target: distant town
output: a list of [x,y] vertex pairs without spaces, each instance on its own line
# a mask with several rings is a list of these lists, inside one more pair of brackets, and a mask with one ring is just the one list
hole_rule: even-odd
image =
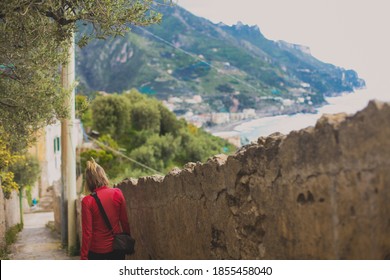
[[259,97],[260,102],[265,105],[260,108],[255,109],[251,108],[244,108],[241,110],[237,110],[237,105],[235,109],[230,108],[229,112],[213,112],[210,107],[201,95],[196,95],[189,97],[170,97],[166,100],[162,100],[163,104],[171,111],[175,113],[178,117],[182,117],[188,122],[193,124],[198,127],[207,127],[216,126],[224,124],[261,117],[272,115],[287,114],[292,114],[300,112],[305,112],[310,113],[315,111],[313,104],[310,100],[310,95],[303,97],[301,96],[295,100],[288,99],[284,99],[280,97]]
[[164,100],[163,103],[167,108],[174,112],[180,117],[184,118],[188,122],[198,127],[204,127],[216,125],[227,124],[232,122],[255,118],[257,117],[255,110],[250,108],[245,109],[241,112],[206,112],[210,110],[205,108],[205,112],[195,113],[193,112],[195,111],[199,112],[204,105],[202,96],[196,95],[188,98],[170,97],[168,100]]
[[301,112],[312,113],[316,111],[310,99],[310,95],[302,96],[301,91],[299,95],[295,100],[289,99],[285,99],[275,96],[258,97],[259,101],[264,106],[256,106],[258,109],[250,108],[244,108],[238,111],[238,100],[234,99],[234,106],[227,112],[213,112],[205,97],[198,95],[183,97],[170,97],[166,100],[162,100],[162,103],[171,111],[175,113],[178,117],[183,119],[199,128],[201,127],[214,135],[225,139],[238,147],[245,144],[246,139],[241,139],[240,134],[234,131],[234,127],[240,123],[246,121],[267,116],[271,116],[283,114],[293,114]]

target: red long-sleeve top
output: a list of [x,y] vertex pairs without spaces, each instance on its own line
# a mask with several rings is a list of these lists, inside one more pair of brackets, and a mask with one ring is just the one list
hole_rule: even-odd
[[[112,251],[113,236],[111,231],[108,228],[102,216],[98,206],[94,198],[90,194],[82,199],[82,236],[81,259],[88,259],[88,252],[91,251],[95,253],[108,253]],[[126,203],[122,191],[116,188],[110,188],[106,186],[102,186],[95,190],[101,202],[115,233],[126,232],[130,234],[129,224],[126,209]]]

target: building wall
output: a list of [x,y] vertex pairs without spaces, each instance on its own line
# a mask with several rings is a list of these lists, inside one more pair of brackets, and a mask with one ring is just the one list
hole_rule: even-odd
[[[61,136],[61,126],[59,122],[56,127],[52,128],[50,135],[47,140],[49,146],[51,142],[53,147],[47,156],[51,163],[55,163],[57,160],[59,164],[56,166],[52,166],[53,175],[51,178],[50,185],[53,186],[51,194],[52,196],[52,202],[55,221],[55,227],[58,232],[62,231],[61,230],[61,211],[62,207],[61,202],[62,200],[61,195],[62,191],[61,172],[61,151],[55,150],[53,146],[55,142],[54,139],[59,136]],[[78,149],[75,150],[76,158],[86,147],[90,148],[94,146],[84,143],[84,138],[82,124],[79,119],[75,119],[73,130],[73,147]],[[83,178],[82,174],[78,174],[76,181],[76,192],[81,193],[82,188]],[[81,222],[81,218],[77,213],[77,218],[79,222]],[[80,200],[76,201],[76,205],[79,205]],[[78,230],[80,228],[78,225]]]
[[39,162],[41,170],[41,173],[39,178],[36,184],[32,190],[32,197],[38,199],[41,195],[43,191],[43,186],[47,186],[47,171],[46,150],[46,144],[45,140],[46,138],[45,131],[46,130],[42,129],[37,133],[37,140],[28,150],[29,154],[37,158]]
[[[42,172],[41,173],[41,177],[38,183],[39,187],[39,197],[45,195],[48,187],[52,186],[61,180],[61,124],[58,120],[56,123],[45,127],[45,129],[39,132],[39,135],[36,143],[29,149],[29,153],[37,157],[40,163]],[[80,120],[76,119],[73,128],[73,148],[75,149],[83,143],[83,137],[82,126]]]
[[51,186],[57,181],[61,179],[61,125],[59,121],[56,124],[45,127],[46,136],[45,141],[45,160],[44,165],[45,163],[46,182],[46,186]]
[[265,138],[259,138],[258,143],[246,146],[230,156],[219,155],[202,164],[189,163],[182,169],[174,169],[165,177],[157,176],[124,181],[118,185],[125,195],[132,233],[137,241],[136,253],[132,258],[141,259],[390,259],[390,104],[371,102],[367,108],[353,116],[339,115],[321,117],[315,126],[285,135],[275,134]]

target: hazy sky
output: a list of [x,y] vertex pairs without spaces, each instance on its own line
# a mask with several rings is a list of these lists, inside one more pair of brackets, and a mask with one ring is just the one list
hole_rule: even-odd
[[274,40],[281,40],[310,47],[312,54],[320,60],[348,69],[356,70],[360,76],[366,80],[369,89],[373,89],[381,95],[390,95],[390,0],[238,0],[174,0],[179,5],[196,15],[206,18],[215,23],[222,22],[229,25],[234,24],[239,21],[249,25],[258,25],[262,33],[268,38]]

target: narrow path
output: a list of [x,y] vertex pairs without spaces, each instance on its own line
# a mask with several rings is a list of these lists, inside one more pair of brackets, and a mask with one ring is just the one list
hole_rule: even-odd
[[24,228],[18,235],[17,241],[10,246],[11,253],[9,254],[9,258],[13,260],[60,260],[79,259],[79,257],[69,257],[65,249],[62,249],[60,235],[47,227],[46,226],[49,221],[54,221],[54,216],[53,212],[38,212],[32,213],[24,214]]

